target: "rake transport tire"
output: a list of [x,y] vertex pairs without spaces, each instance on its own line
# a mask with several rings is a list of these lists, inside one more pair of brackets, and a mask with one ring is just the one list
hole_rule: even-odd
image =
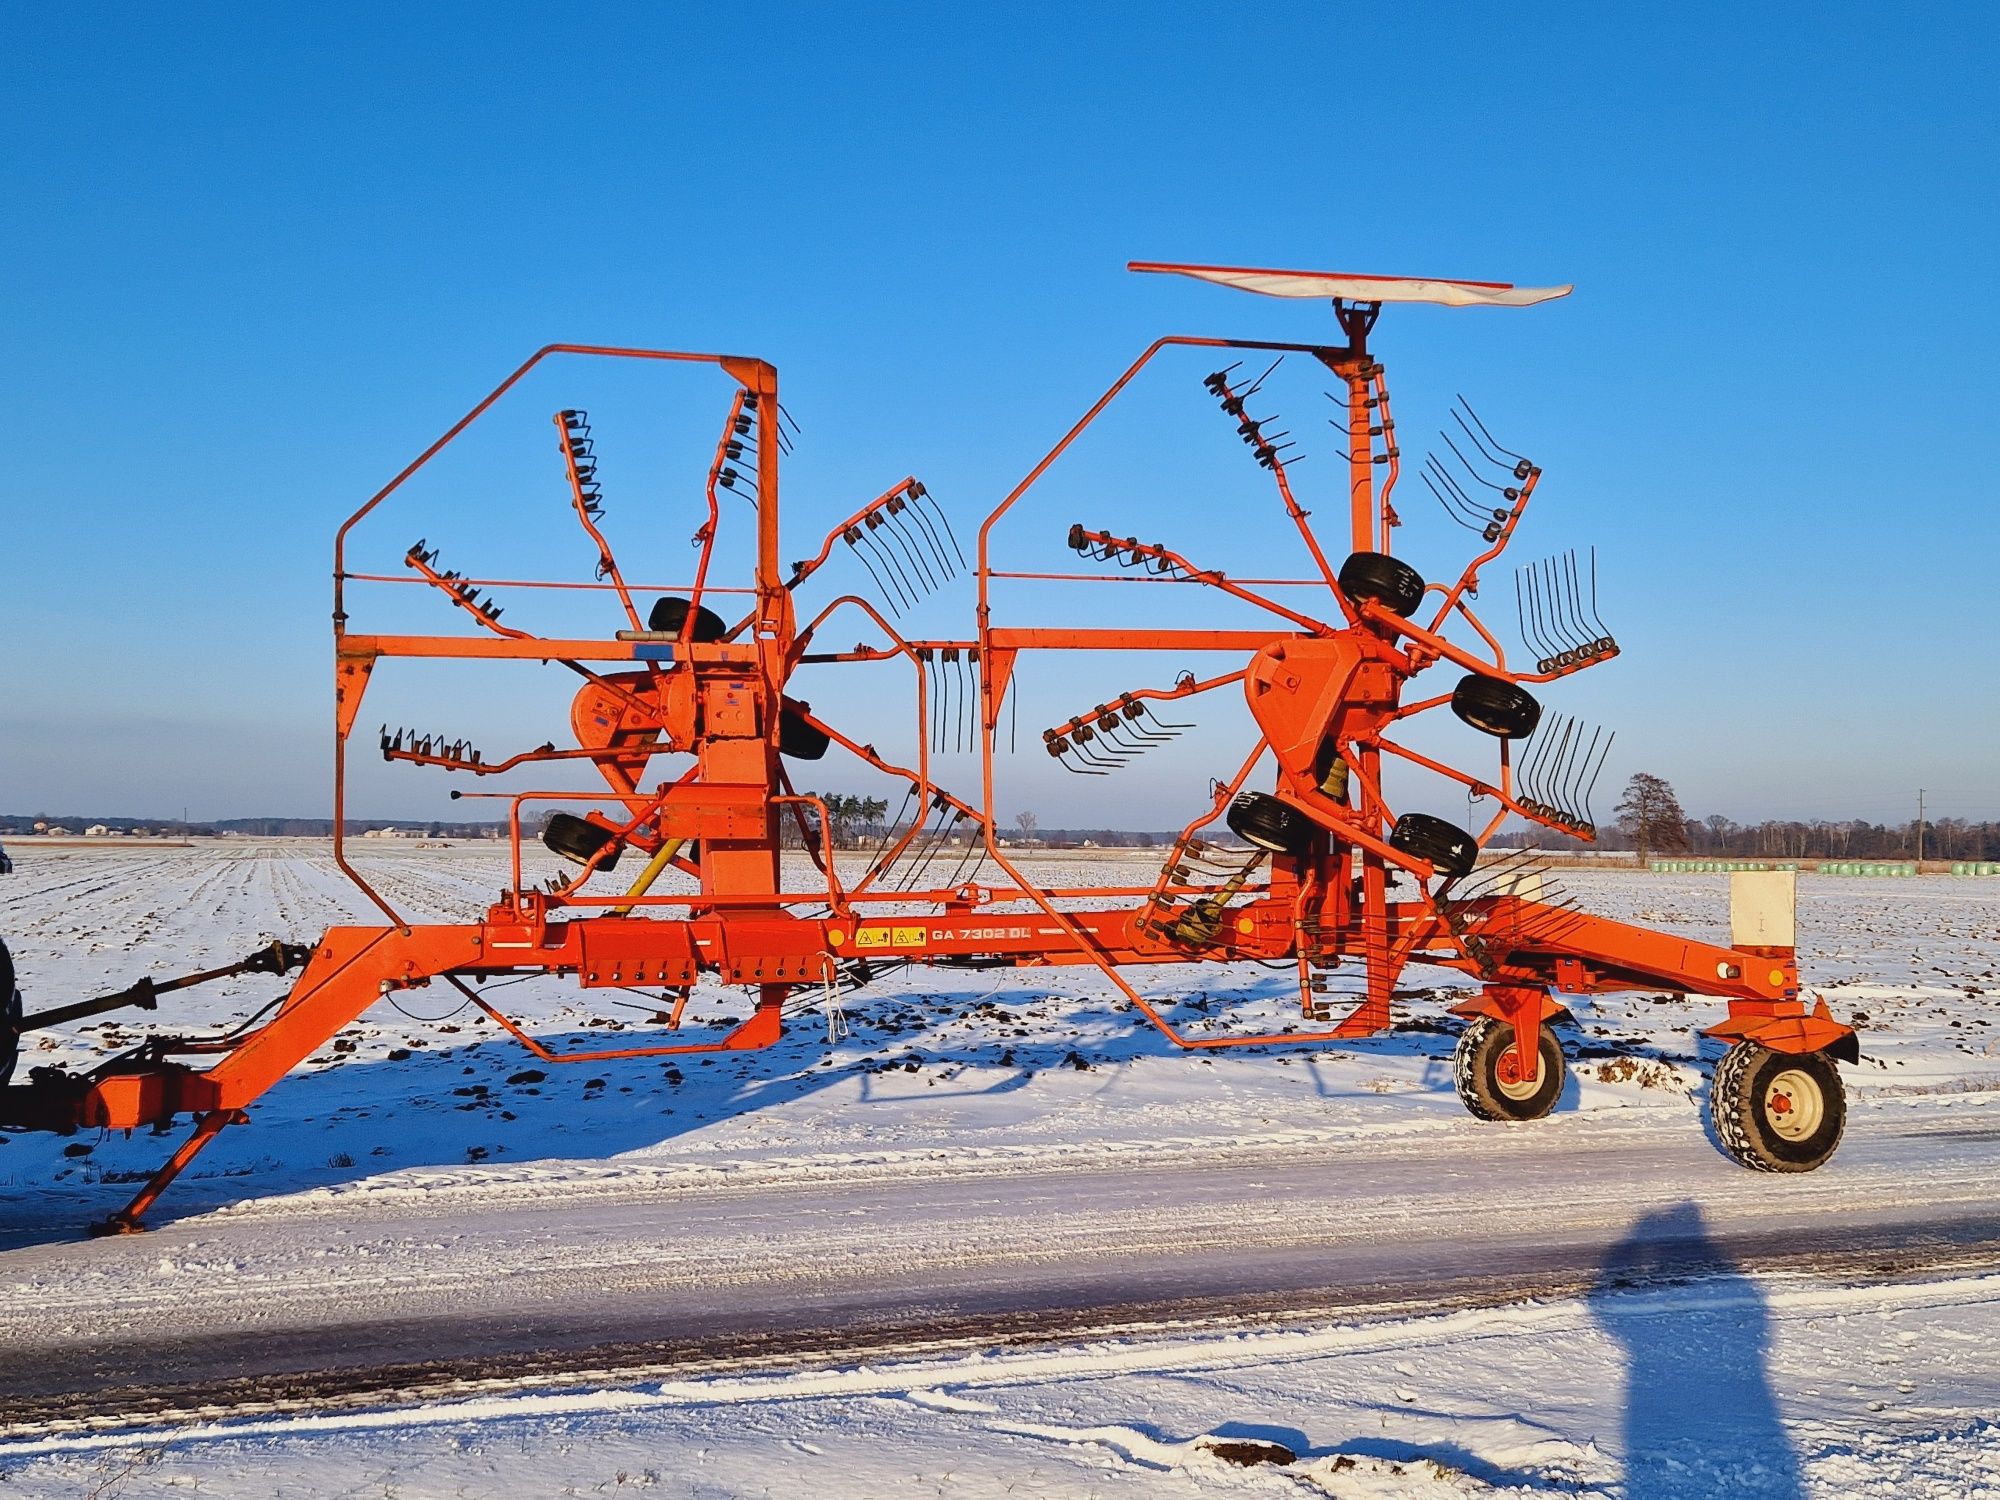
[[1832,1156],[1842,1136],[1845,1122],[1845,1087],[1834,1061],[1823,1052],[1792,1054],[1775,1052],[1750,1041],[1733,1044],[1714,1068],[1709,1100],[1711,1122],[1723,1147],[1738,1163],[1755,1170],[1774,1172],[1807,1172],[1820,1166]]
[[1341,589],[1349,598],[1375,601],[1405,617],[1413,613],[1421,602],[1425,591],[1424,579],[1410,565],[1388,554],[1357,550],[1342,565],[1337,578]]
[[[550,816],[542,832],[542,841],[551,851],[576,864],[584,865],[615,838],[612,832],[573,814],[559,812]],[[609,871],[615,867],[620,853],[614,850],[597,864],[596,870]]]
[[1518,685],[1475,673],[1464,677],[1453,691],[1450,707],[1454,715],[1473,728],[1500,738],[1525,738],[1533,733],[1542,716],[1542,707],[1534,696]]
[[789,702],[781,705],[778,746],[780,753],[788,757],[805,760],[817,760],[823,758],[830,747],[831,739],[827,733],[808,720],[800,709]]
[[17,987],[15,967],[4,941],[0,941],[0,1086],[4,1086],[11,1080],[18,1058],[23,1003]]
[[1267,794],[1245,791],[1234,800],[1226,814],[1227,825],[1239,837],[1256,847],[1270,852],[1295,856],[1305,853],[1311,844],[1316,825],[1301,811]]
[[[684,626],[692,602],[676,595],[660,598],[654,605],[648,617],[648,630],[679,636]],[[717,614],[703,606],[694,606],[696,619],[691,639],[698,643],[710,643],[720,640],[727,632],[727,625]]]
[[1524,1121],[1544,1117],[1554,1108],[1566,1082],[1566,1062],[1559,1040],[1547,1025],[1537,1026],[1538,1072],[1533,1078],[1524,1078],[1511,1024],[1481,1015],[1470,1022],[1460,1036],[1453,1058],[1453,1077],[1457,1093],[1470,1113],[1485,1121]]
[[1445,820],[1421,813],[1407,813],[1398,818],[1388,838],[1389,844],[1401,852],[1429,862],[1439,874],[1452,880],[1471,874],[1481,849],[1469,832]]

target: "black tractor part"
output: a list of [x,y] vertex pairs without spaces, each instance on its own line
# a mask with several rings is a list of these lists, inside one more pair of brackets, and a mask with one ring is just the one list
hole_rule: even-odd
[[0,941],[0,1087],[10,1082],[18,1059],[23,1009],[23,1002],[16,984],[16,973],[13,961],[4,941]]
[[[552,852],[579,865],[587,865],[593,857],[615,841],[616,835],[611,831],[574,814],[558,812],[550,816],[542,831],[542,841]],[[620,852],[614,849],[596,864],[597,870],[608,871],[616,867]]]
[[1454,689],[1450,705],[1453,713],[1471,727],[1499,738],[1525,738],[1533,733],[1541,718],[1542,707],[1535,697],[1519,685],[1472,672],[1464,677]]
[[1450,879],[1458,879],[1471,874],[1481,849],[1469,832],[1445,820],[1422,813],[1406,813],[1398,818],[1389,836],[1388,843],[1401,852],[1430,863],[1438,874]]
[[728,630],[722,618],[704,606],[692,606],[691,601],[678,596],[665,596],[655,603],[647,620],[650,631],[680,636],[691,607],[696,611],[692,640],[698,643],[710,643],[721,640]]
[[1388,554],[1357,550],[1343,563],[1337,576],[1341,590],[1351,599],[1363,599],[1377,602],[1407,618],[1418,608],[1425,591],[1424,579],[1410,565]]
[[1225,815],[1226,824],[1239,837],[1256,847],[1270,852],[1295,856],[1305,853],[1311,843],[1316,825],[1300,810],[1270,795],[1258,792],[1244,792],[1234,800]]
[[782,755],[803,760],[817,760],[824,757],[831,743],[830,736],[806,717],[802,706],[786,700],[781,707],[778,748]]

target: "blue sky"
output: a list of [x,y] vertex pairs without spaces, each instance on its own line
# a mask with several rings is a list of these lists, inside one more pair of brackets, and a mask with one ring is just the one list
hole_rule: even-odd
[[[321,815],[327,807],[329,539],[337,522],[534,346],[556,339],[739,350],[775,360],[804,435],[786,474],[787,555],[905,472],[922,476],[968,531],[1147,340],[1161,331],[1332,340],[1325,309],[1122,272],[1132,257],[1577,283],[1568,301],[1523,312],[1390,309],[1377,334],[1411,457],[1459,390],[1548,473],[1520,554],[1595,542],[1623,658],[1546,696],[1620,732],[1606,785],[1642,768],[1668,776],[1692,814],[1906,817],[1922,784],[1934,815],[2000,816],[1993,454],[1998,32],[1990,7],[1371,8],[1136,5],[967,7],[15,7],[0,70],[5,466],[0,472],[0,808]],[[573,366],[500,411],[488,443],[374,539],[387,562],[417,535],[497,568],[511,542],[560,574],[588,563],[553,531],[548,412],[575,403],[603,414],[613,532],[633,573],[679,574],[719,395],[714,385],[634,382]],[[1144,529],[1198,557],[1291,569],[1267,487],[1200,393],[1201,361],[1165,369],[1020,532],[1024,561],[1076,519]],[[1081,783],[1031,755],[1009,773],[1002,814],[1032,806],[1047,824],[1173,825],[1233,744],[1222,722],[1159,767]],[[491,754],[559,732],[565,690],[548,674],[448,705],[449,683],[403,682],[426,726],[473,733]],[[355,810],[407,818],[445,809],[441,777],[368,775]],[[1465,542],[1408,494],[1400,546],[1430,575],[1455,573]],[[889,689],[813,683],[814,703],[892,745]],[[1066,664],[1029,664],[1022,730],[1081,708]],[[1129,590],[1095,589],[1049,608],[1081,624],[1126,619]],[[1308,443],[1301,486],[1334,480],[1332,436]],[[961,597],[921,617],[938,634],[970,623]]]

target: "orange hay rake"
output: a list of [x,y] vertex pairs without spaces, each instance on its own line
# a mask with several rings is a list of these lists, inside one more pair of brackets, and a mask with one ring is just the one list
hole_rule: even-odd
[[[1427,581],[1390,551],[1401,462],[1384,371],[1367,342],[1385,304],[1526,307],[1569,289],[1134,263],[1270,295],[1330,301],[1344,342],[1328,345],[1168,336],[1149,346],[980,525],[969,555],[925,486],[906,478],[831,529],[809,560],[780,565],[780,458],[789,441],[775,368],[754,358],[562,345],[541,349],[344,523],[334,541],[335,859],[386,920],[259,952],[239,966],[0,1021],[0,1081],[11,1072],[22,1032],[133,1004],[223,972],[303,970],[264,1019],[223,1037],[158,1036],[85,1072],[40,1067],[0,1093],[0,1126],[67,1131],[195,1121],[191,1137],[104,1229],[129,1231],[196,1153],[292,1069],[380,999],[443,982],[548,1062],[768,1047],[801,1005],[863,985],[888,963],[976,967],[1090,965],[1175,1046],[1193,1049],[1333,1043],[1388,1028],[1398,979],[1415,962],[1472,975],[1454,1075],[1466,1105],[1483,1119],[1532,1119],[1552,1109],[1565,1081],[1557,996],[1658,987],[1726,1002],[1712,1110],[1723,1145],[1746,1166],[1803,1171],[1832,1155],[1845,1113],[1835,1058],[1855,1057],[1855,1033],[1800,994],[1787,887],[1745,891],[1731,947],[1714,946],[1594,916],[1553,898],[1523,855],[1481,861],[1481,849],[1510,816],[1586,838],[1609,737],[1543,710],[1531,690],[1609,660],[1618,649],[1595,612],[1595,565],[1570,554],[1519,570],[1514,591],[1534,670],[1521,670],[1473,607],[1482,576],[1508,548],[1542,474],[1461,404],[1422,482],[1482,548],[1448,585]],[[728,393],[707,476],[692,584],[650,602],[628,583],[606,534],[595,435],[584,412],[554,417],[569,501],[623,622],[603,637],[548,638],[507,622],[489,589],[566,586],[462,577],[424,540],[406,553],[407,577],[441,594],[467,627],[452,635],[362,633],[347,612],[349,533],[538,366],[559,356],[708,365]],[[557,662],[579,678],[566,743],[490,759],[461,740],[383,729],[382,756],[485,780],[571,760],[595,768],[609,794],[520,788],[505,798],[513,852],[511,883],[477,923],[413,924],[350,862],[345,830],[349,749],[374,672],[397,659]],[[1201,564],[1164,545],[1075,524],[1067,541],[1097,571],[1028,574],[995,567],[994,547],[1017,504],[1145,368],[1191,351],[1224,364],[1202,382],[1268,479],[1307,559],[1312,606]],[[1242,692],[1257,733],[1230,778],[1212,782],[1150,884],[1069,888],[1037,882],[995,834],[995,772],[1023,654],[1165,652],[1216,662],[1216,671],[1132,688],[1046,728],[1042,750],[1078,775],[1103,776],[1188,729],[1175,705],[1225,688]],[[1349,494],[1345,556],[1336,568],[1292,489],[1292,441],[1259,412],[1262,381],[1233,360],[1292,356],[1314,363],[1337,383]],[[1075,628],[1002,619],[995,583],[1132,577],[1214,592],[1261,613],[1258,628]],[[472,985],[532,973],[659,994],[666,1033],[646,1046],[554,1054]],[[1295,971],[1303,1024],[1275,1032],[1189,1035],[1131,977],[1136,965],[1254,962]],[[798,668],[902,660],[914,674],[919,731],[905,766],[787,693]],[[901,786],[911,807],[860,872],[837,863],[828,807],[794,788],[786,767],[837,747]],[[1391,805],[1383,772],[1393,762],[1418,767],[1493,805],[1478,831]],[[1441,709],[1493,739],[1495,766],[1470,774],[1400,742],[1400,725]],[[958,639],[908,638],[898,626],[903,609],[967,571],[977,591],[976,628]],[[754,568],[746,585],[719,586],[709,576],[728,494],[754,510]],[[862,563],[887,608],[844,594],[801,623],[800,589],[843,547]],[[691,1037],[682,1028],[690,991],[700,982],[745,987],[756,999],[749,1018]],[[972,721],[957,747],[979,756],[979,795],[957,796],[931,775],[953,697]],[[525,811],[563,802],[540,831],[575,873],[540,887],[522,875]],[[784,826],[796,829],[817,873],[811,890],[787,889],[780,866]],[[860,615],[877,640],[843,651],[820,646],[831,617]],[[1327,976],[1358,965],[1359,1003],[1339,1014]],[[931,867],[952,830],[974,835],[948,878]],[[964,878],[975,853],[1000,873],[987,883]],[[631,884],[606,879],[626,859],[644,862]],[[689,889],[655,889],[670,868]],[[1435,691],[1411,686],[1442,666]]]

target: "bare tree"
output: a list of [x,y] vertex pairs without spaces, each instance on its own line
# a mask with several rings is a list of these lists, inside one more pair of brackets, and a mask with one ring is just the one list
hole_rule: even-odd
[[1633,841],[1639,861],[1643,863],[1649,853],[1685,850],[1689,847],[1686,818],[1670,785],[1662,777],[1642,772],[1632,776],[1616,809],[1619,829]]
[[1014,819],[1023,842],[1031,842],[1035,840],[1038,828],[1038,817],[1033,811],[1023,811],[1016,814]]

